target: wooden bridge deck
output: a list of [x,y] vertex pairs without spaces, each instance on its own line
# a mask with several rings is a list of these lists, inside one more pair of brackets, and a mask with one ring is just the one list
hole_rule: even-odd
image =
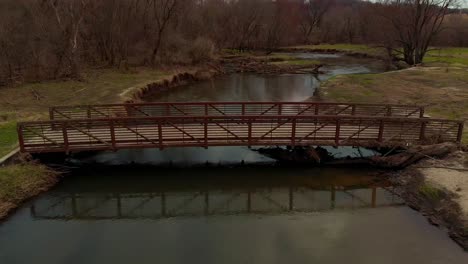
[[[268,146],[285,145],[289,146],[310,145],[351,146],[390,146],[439,142],[460,142],[463,129],[463,121],[421,118],[425,110],[418,107],[312,103],[174,103],[168,104],[116,105],[60,108],[51,108],[52,120],[46,121],[18,123],[18,132],[21,150],[28,153],[49,152],[74,152],[92,150],[113,150],[135,148],[201,147],[220,146]],[[363,109],[370,109],[370,115],[359,115]],[[107,106],[107,117],[96,118],[97,113],[102,116]],[[322,115],[322,111],[327,111],[328,115]],[[167,109],[172,110],[167,117]],[[199,115],[199,110],[207,114]],[[83,118],[83,113],[91,118]]]

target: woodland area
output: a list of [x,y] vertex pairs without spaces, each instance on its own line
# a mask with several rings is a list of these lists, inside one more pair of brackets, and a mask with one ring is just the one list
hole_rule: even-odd
[[390,57],[406,61],[410,65],[420,63],[430,46],[468,46],[468,10],[459,8],[454,0],[387,0],[372,2],[353,0],[172,0],[2,0],[0,6],[0,86],[25,82],[64,78],[74,78],[79,79],[84,68],[96,68],[113,67],[123,69],[134,66],[189,65],[211,60],[216,52],[225,49],[235,49],[241,51],[257,49],[272,51],[278,47],[325,43],[343,43],[364,44],[384,47]]

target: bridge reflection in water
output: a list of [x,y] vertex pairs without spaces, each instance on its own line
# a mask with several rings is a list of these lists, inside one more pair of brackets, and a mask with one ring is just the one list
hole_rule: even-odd
[[378,182],[367,186],[359,185],[337,185],[319,186],[312,184],[306,184],[286,186],[267,186],[244,189],[236,188],[232,189],[214,188],[189,189],[145,192],[128,192],[124,191],[104,193],[82,192],[57,192],[35,202],[30,208],[31,215],[36,219],[75,220],[141,219],[159,219],[177,217],[192,217],[226,215],[251,214],[261,215],[265,214],[270,215],[284,214],[296,212],[321,212],[333,210],[371,208],[403,205],[402,200],[392,192],[393,187],[387,182]]

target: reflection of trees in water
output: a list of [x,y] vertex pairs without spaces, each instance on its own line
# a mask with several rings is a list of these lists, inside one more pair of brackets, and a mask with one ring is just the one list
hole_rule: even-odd
[[112,193],[104,194],[78,193],[62,193],[36,202],[30,207],[32,216],[37,219],[56,219],[63,220],[86,219],[93,220],[116,219],[157,219],[173,217],[189,217],[223,215],[254,214],[281,214],[295,212],[307,212],[328,211],[338,209],[351,209],[370,208],[402,205],[402,201],[387,188],[377,186],[368,188],[350,189],[334,186],[320,190],[303,187],[275,188],[262,188],[258,189],[225,191],[215,190],[157,192],[153,193]]

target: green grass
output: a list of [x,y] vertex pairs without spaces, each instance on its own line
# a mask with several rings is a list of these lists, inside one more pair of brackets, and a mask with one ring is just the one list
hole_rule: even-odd
[[66,80],[49,81],[38,83],[32,83],[16,86],[4,87],[0,88],[0,156],[4,155],[15,148],[17,139],[16,132],[16,120],[32,120],[43,119],[48,116],[48,107],[56,105],[91,104],[120,103],[125,99],[119,95],[126,90],[133,87],[142,87],[149,83],[155,82],[169,76],[170,73],[163,72],[159,70],[148,68],[140,68],[127,72],[123,72],[111,69],[95,70],[89,70],[83,73],[84,81]]
[[[437,48],[431,47],[424,59],[424,63],[432,65],[442,64],[447,64],[455,66],[458,65],[468,65],[468,48],[458,47],[445,47]],[[321,44],[319,45],[306,45],[290,47],[290,48],[294,48],[316,50],[335,50],[347,52],[352,52],[363,53],[371,55],[380,55],[384,56],[386,53],[384,49],[380,47],[374,47],[366,45],[354,44]]]
[[447,64],[455,66],[460,65],[464,66],[468,66],[468,48],[454,47],[448,47],[446,48],[432,48],[427,54],[424,59],[424,63],[435,64]]
[[[51,81],[39,83],[26,84],[19,86],[0,88],[0,112],[13,112],[17,114],[18,118],[24,118],[33,119],[32,116],[36,117],[47,112],[47,108],[52,105],[83,104],[120,102],[122,100],[119,96],[125,89],[136,86],[143,86],[148,83],[154,82],[167,76],[166,73],[156,70],[146,68],[139,69],[134,72],[121,72],[109,69],[88,71],[84,75],[84,81],[66,80],[68,81]],[[40,94],[38,99],[36,94]]]
[[437,201],[443,198],[444,194],[444,192],[443,191],[439,189],[434,187],[427,184],[423,184],[419,189],[419,193],[425,197],[433,201]]
[[12,121],[11,121],[4,123],[0,123],[0,157],[2,157],[7,154],[15,148],[17,144],[16,122]]
[[382,55],[384,54],[384,50],[383,48],[379,48],[366,45],[356,44],[321,44],[317,45],[306,45],[289,47],[292,48],[302,49],[319,50],[335,50],[347,52],[352,52],[363,53],[371,55]]
[[54,172],[45,166],[38,164],[27,163],[25,164],[12,165],[4,167],[0,167],[0,218],[4,217],[10,209],[17,207],[19,203],[39,193],[57,182],[58,177],[58,173]]

